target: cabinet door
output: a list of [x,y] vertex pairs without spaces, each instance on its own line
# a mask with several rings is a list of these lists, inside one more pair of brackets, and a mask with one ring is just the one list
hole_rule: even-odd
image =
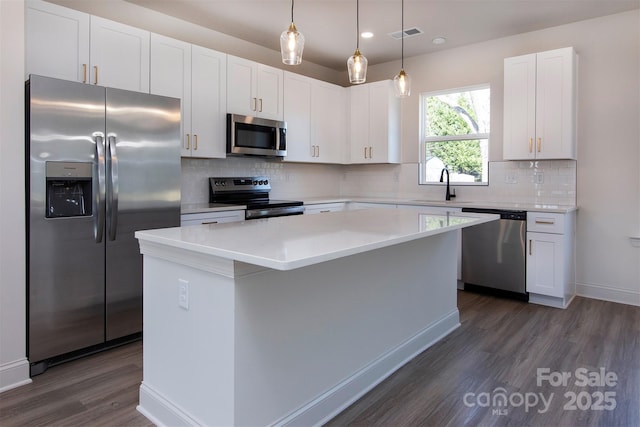
[[350,127],[349,131],[350,137],[350,163],[367,163],[369,158],[369,115],[369,89],[367,85],[358,85],[349,88],[349,92],[350,100],[349,104],[350,108]]
[[90,15],[43,1],[27,1],[26,6],[26,74],[37,74],[72,81],[87,82],[89,62],[89,37]]
[[528,232],[527,237],[528,242],[526,271],[527,285],[527,291],[538,294],[556,297],[563,297],[563,269],[565,264],[563,260],[563,235],[559,234]]
[[165,96],[181,98],[181,127],[182,143],[181,156],[190,156],[192,147],[191,140],[191,44],[155,34],[151,34],[150,57],[150,93]]
[[535,157],[534,147],[535,141],[536,75],[536,54],[532,54],[504,59],[504,111],[503,158],[507,160],[522,159],[530,159]]
[[345,89],[339,86],[317,81],[312,88],[312,103],[311,140],[312,148],[315,147],[316,161],[324,163],[343,163],[346,138],[346,104]]
[[400,133],[399,112],[399,99],[395,96],[391,82],[387,80],[370,84],[369,100],[370,104],[369,133],[369,141],[370,149],[368,161],[375,163],[395,163],[399,162],[399,137]]
[[227,113],[255,116],[257,100],[255,87],[257,80],[255,63],[244,59],[228,55],[227,60]]
[[227,69],[226,54],[209,49],[193,45],[192,50],[192,58],[191,97],[192,101],[191,114],[192,144],[192,156],[211,158],[226,158],[226,73]]
[[564,48],[551,51],[541,52],[537,56],[536,76],[537,74],[536,97],[536,158],[541,159],[559,159],[576,158],[575,139],[575,90],[574,86],[575,54],[573,48]]
[[257,100],[257,116],[274,120],[283,121],[283,71],[266,65],[258,64],[257,69],[257,82],[256,86],[257,90],[256,94]]
[[91,32],[90,43],[91,67],[89,81],[93,84],[122,89],[149,93],[149,56],[150,32],[97,17],[91,15]]
[[286,161],[297,161],[306,162],[315,160],[315,148],[310,144],[312,111],[311,104],[312,80],[306,77],[297,75],[292,73],[285,73],[284,80],[284,117],[287,124],[287,152]]

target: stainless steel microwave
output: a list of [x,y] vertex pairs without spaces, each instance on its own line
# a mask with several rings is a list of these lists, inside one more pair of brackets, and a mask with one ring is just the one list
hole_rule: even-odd
[[282,121],[278,121],[248,116],[233,114],[227,114],[227,155],[247,155],[277,157],[283,157],[287,155],[286,146],[286,123]]

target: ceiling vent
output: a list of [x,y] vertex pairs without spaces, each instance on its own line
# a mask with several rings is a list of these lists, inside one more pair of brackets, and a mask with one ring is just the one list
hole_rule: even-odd
[[412,28],[404,29],[404,31],[399,31],[391,33],[389,33],[389,36],[393,38],[398,40],[402,39],[404,33],[404,38],[407,38],[423,34],[422,30],[416,27]]

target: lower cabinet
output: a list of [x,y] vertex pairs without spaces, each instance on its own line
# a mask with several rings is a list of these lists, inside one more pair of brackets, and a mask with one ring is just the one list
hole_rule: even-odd
[[208,212],[204,213],[182,214],[181,217],[181,226],[186,226],[232,222],[243,221],[245,218],[245,210],[232,210],[230,211]]
[[566,214],[529,212],[527,219],[527,245],[526,276],[527,290],[531,302],[555,307],[566,308],[571,301],[575,293],[575,258],[574,254],[575,228],[575,211]]
[[304,214],[317,214],[341,211],[345,210],[345,202],[339,202],[335,203],[328,203],[305,205]]

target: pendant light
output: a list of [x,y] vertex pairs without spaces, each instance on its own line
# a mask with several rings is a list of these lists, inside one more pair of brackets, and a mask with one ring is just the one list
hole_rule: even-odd
[[401,69],[399,73],[394,78],[394,84],[395,92],[397,97],[404,98],[410,96],[411,84],[411,80],[410,76],[405,73],[404,68],[404,39],[405,35],[404,26],[404,0],[402,0],[401,15]]
[[291,23],[288,29],[282,32],[280,37],[280,41],[282,60],[283,63],[289,65],[299,65],[302,61],[302,56],[305,39],[302,33],[299,33],[294,23],[293,15],[294,7],[294,0],[291,0]]
[[357,45],[354,55],[348,58],[347,64],[350,84],[360,84],[366,82],[366,76],[368,60],[359,52],[359,40],[360,36],[359,31],[359,0],[356,0],[356,4],[357,8],[356,13]]

